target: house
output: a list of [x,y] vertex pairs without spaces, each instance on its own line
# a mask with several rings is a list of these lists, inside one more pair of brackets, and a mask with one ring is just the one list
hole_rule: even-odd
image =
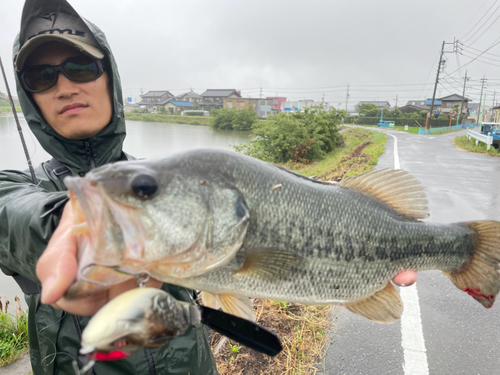
[[181,95],[177,95],[175,98],[176,100],[181,101],[187,101],[191,103],[196,107],[201,100],[202,96],[196,93],[191,90],[191,91]]
[[201,100],[198,104],[201,106],[202,110],[206,110],[217,109],[223,108],[223,98],[241,98],[240,93],[234,89],[208,89],[203,93],[201,95]]
[[140,110],[140,105],[136,103],[124,102],[124,111],[125,113],[129,113],[135,110]]
[[265,99],[261,98],[263,99],[258,99],[256,103],[256,112],[259,118],[263,118],[264,119],[268,117],[268,115],[274,114],[273,113],[274,107],[273,100],[267,99]]
[[[439,114],[441,110],[441,106],[442,104],[441,100],[435,99],[434,98],[434,102],[433,111],[435,115]],[[427,108],[427,110],[430,110],[432,102],[432,98],[430,98],[425,101],[425,104]]]
[[462,108],[461,113],[463,114],[467,114],[468,104],[470,100],[470,99],[464,97],[456,94],[453,94],[448,96],[440,98],[441,103],[441,112],[444,113],[449,113],[453,110],[453,106],[457,104],[460,105],[462,102]]
[[238,109],[251,108],[256,111],[257,106],[256,102],[260,99],[254,98],[223,98],[223,108],[232,109]]
[[277,110],[278,112],[282,110],[283,106],[282,107],[283,102],[285,102],[287,98],[285,97],[266,97],[266,99],[270,99],[273,100],[273,109]]
[[304,109],[321,105],[321,103],[310,99],[302,99],[304,100],[290,101],[286,101],[282,102],[283,111],[286,112],[292,112],[303,111]]
[[397,108],[403,113],[419,113],[422,111],[427,111],[427,113],[429,109],[427,107],[418,105],[408,105],[408,104],[404,106]]
[[173,95],[168,91],[150,91],[145,94],[141,95],[141,101],[137,103],[140,106],[144,106],[148,107],[148,110],[152,110],[158,106],[164,106],[169,100],[174,99],[174,95]]
[[167,111],[172,114],[175,112],[180,112],[180,111],[193,109],[194,105],[191,103],[187,101],[169,100],[164,106]]
[[417,100],[411,100],[407,101],[406,106],[410,106],[421,107],[423,111],[429,109],[426,107],[425,100],[419,99]]
[[356,105],[355,106],[355,112],[358,112],[359,110],[359,106],[363,104],[373,104],[379,108],[382,109],[388,109],[391,107],[389,102],[387,101],[361,101]]

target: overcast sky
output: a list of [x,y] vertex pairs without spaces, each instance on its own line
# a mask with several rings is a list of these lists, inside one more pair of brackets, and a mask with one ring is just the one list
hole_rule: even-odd
[[[447,61],[437,92],[437,97],[462,93],[465,68],[471,78],[465,95],[479,102],[480,78],[486,77],[487,104],[492,105],[495,89],[500,102],[500,44],[493,47],[485,54],[467,65],[476,56],[500,40],[500,1],[496,0],[368,0],[320,1],[271,0],[231,1],[198,0],[186,1],[154,0],[70,0],[71,5],[84,17],[98,25],[106,34],[118,63],[125,95],[139,101],[140,90],[168,90],[177,95],[192,88],[198,94],[209,88],[234,88],[241,91],[243,96],[259,97],[261,87],[263,96],[285,96],[291,100],[306,99],[324,100],[345,109],[348,83],[350,87],[349,108],[361,100],[387,100],[394,106],[398,95],[398,107],[410,100],[431,98],[442,42],[449,42],[445,49],[452,51],[454,38],[463,42],[463,54],[444,54]],[[10,87],[14,89],[11,46],[19,29],[23,0],[1,0],[0,29],[0,54],[6,66]],[[5,93],[5,84],[0,82],[0,90]]]

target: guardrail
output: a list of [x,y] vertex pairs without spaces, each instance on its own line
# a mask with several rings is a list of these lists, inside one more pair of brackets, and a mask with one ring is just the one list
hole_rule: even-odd
[[471,123],[472,124],[460,124],[452,126],[445,127],[433,128],[425,130],[421,128],[419,129],[419,133],[417,134],[424,134],[443,133],[465,129],[472,127],[475,127],[475,124]]
[[484,135],[473,130],[468,129],[467,132],[467,136],[470,141],[471,136],[472,137],[476,139],[476,146],[477,146],[479,141],[486,143],[488,151],[493,143],[493,138],[492,136]]

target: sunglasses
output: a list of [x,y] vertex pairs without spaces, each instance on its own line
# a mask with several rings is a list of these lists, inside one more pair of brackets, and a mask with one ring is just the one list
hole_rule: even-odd
[[101,61],[85,56],[80,56],[76,57],[71,57],[59,65],[37,65],[29,68],[21,74],[21,83],[26,90],[33,93],[38,93],[51,89],[57,82],[60,71],[68,79],[75,82],[89,82],[97,79],[103,74],[103,67]]

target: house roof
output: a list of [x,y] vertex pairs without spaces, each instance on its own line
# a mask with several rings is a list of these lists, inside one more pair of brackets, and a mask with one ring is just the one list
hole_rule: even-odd
[[234,89],[208,89],[203,93],[200,95],[203,97],[227,97],[233,94],[234,94],[241,97],[241,95]]
[[410,104],[400,107],[399,106],[399,110],[403,112],[419,112],[423,110],[428,110],[426,107],[422,106],[413,105]]
[[168,102],[172,100],[171,96],[161,100],[157,100],[153,101],[142,100],[136,104],[150,106],[164,105]]
[[469,101],[469,99],[462,96],[455,94],[453,94],[448,96],[440,98],[441,101],[460,101],[464,100],[465,102]]
[[[442,104],[441,100],[437,99],[434,99],[434,105],[440,105]],[[426,105],[430,106],[432,102],[432,98],[430,98],[425,101],[425,105]]]
[[425,99],[418,99],[414,100],[411,100],[407,101],[406,105],[416,106],[420,106],[425,107]]
[[192,91],[188,92],[187,92],[181,95],[178,95],[176,96],[177,98],[182,97],[187,95],[192,98],[199,98],[203,97],[201,95],[196,93]]
[[167,95],[171,97],[173,97],[173,96],[170,92],[165,90],[166,91],[150,91],[145,94],[141,95],[142,98],[157,98]]
[[178,107],[193,107],[193,103],[191,103],[187,101],[181,101],[171,100],[168,102]]

